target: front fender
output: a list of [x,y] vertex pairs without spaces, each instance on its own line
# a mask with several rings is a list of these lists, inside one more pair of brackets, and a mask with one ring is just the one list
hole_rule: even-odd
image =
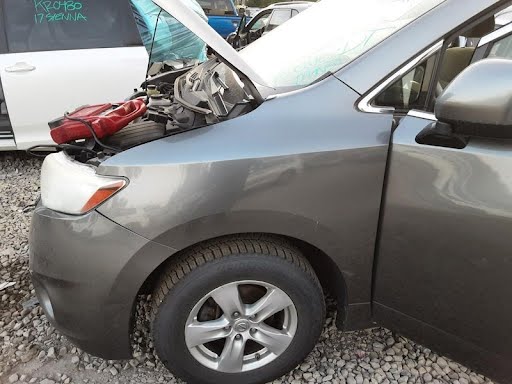
[[[125,151],[102,163],[97,172],[104,175],[122,175],[130,180],[130,184],[98,209],[102,214],[145,238],[179,250],[204,240],[219,236],[249,232],[271,233],[296,238],[315,246],[329,256],[343,273],[346,281],[349,303],[369,303],[371,295],[371,280],[375,242],[392,116],[357,113],[353,106],[359,95],[332,77],[307,88],[268,100],[251,113],[206,127],[163,138]],[[314,119],[311,111],[312,99],[315,103]]]

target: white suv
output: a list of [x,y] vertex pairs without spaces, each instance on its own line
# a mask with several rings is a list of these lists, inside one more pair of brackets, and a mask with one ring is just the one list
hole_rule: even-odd
[[101,102],[105,100],[122,101],[133,91],[133,86],[143,83],[148,60],[148,54],[143,44],[128,0],[110,0],[106,1],[92,0],[70,1],[16,0],[0,0],[0,23],[4,24],[0,31],[0,100],[1,104],[0,125],[0,150],[25,149],[33,145],[52,143],[47,122],[73,107]]

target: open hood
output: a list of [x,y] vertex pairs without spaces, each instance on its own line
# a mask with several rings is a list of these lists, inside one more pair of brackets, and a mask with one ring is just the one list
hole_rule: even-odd
[[235,49],[231,46],[195,12],[180,0],[153,0],[153,2],[162,8],[195,34],[209,46],[216,54],[220,60],[230,67],[242,77],[244,77],[253,83],[263,98],[273,93],[274,89],[266,84],[268,83],[257,73],[250,66]]

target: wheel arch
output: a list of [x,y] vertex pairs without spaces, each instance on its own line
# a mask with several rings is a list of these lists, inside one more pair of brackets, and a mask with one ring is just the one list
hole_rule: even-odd
[[[261,235],[267,237],[272,237],[283,241],[298,248],[302,254],[309,262],[313,268],[325,292],[336,300],[337,310],[337,323],[338,327],[343,328],[347,310],[348,300],[347,284],[341,270],[335,262],[326,252],[314,245],[308,242],[298,238],[280,234],[261,232],[239,232],[200,240],[186,247],[171,255],[154,269],[146,278],[140,288],[137,296],[151,293],[159,277],[171,261],[194,248],[200,247],[206,243],[214,240],[225,239],[246,235]],[[135,304],[132,315],[135,315]]]

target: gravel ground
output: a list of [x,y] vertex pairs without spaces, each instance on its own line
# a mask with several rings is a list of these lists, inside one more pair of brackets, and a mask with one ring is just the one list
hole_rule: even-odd
[[[45,384],[68,383],[177,383],[154,356],[150,344],[145,345],[147,324],[144,314],[148,298],[141,297],[138,309],[140,314],[134,338],[134,359],[127,361],[106,361],[86,354],[71,345],[66,339],[55,332],[38,306],[31,306],[26,302],[35,296],[29,280],[28,267],[28,235],[32,207],[38,195],[40,161],[18,153],[0,153],[0,282],[15,282],[15,285],[0,292],[0,383],[38,383]],[[428,349],[381,328],[350,333],[341,333],[335,328],[331,306],[321,339],[306,361],[289,374],[273,383],[331,383],[335,384],[414,383],[432,383],[475,384],[492,382],[465,367],[437,355]]]

